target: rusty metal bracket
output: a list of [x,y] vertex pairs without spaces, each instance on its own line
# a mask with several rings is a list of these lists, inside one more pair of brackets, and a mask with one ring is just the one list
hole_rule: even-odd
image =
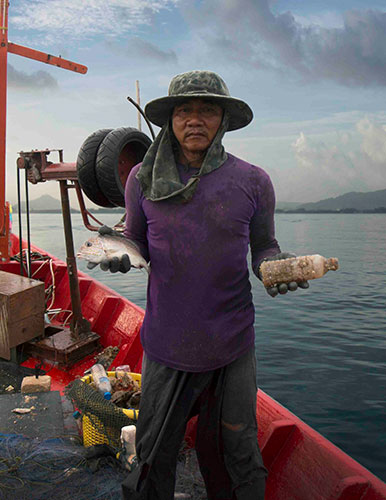
[[[44,150],[34,150],[27,152],[19,151],[19,157],[17,160],[17,167],[20,169],[27,169],[28,175],[28,181],[35,184],[49,180],[77,180],[76,163],[63,163],[63,149],[46,149]],[[58,152],[59,156],[59,162],[55,163],[48,160],[48,155],[53,152]]]
[[[78,181],[74,181],[74,185],[76,192],[79,206],[82,216],[83,222],[85,227],[91,231],[96,231],[104,224],[88,211],[85,205],[83,194]],[[92,225],[89,221],[89,217],[95,221],[99,226]]]
[[[61,198],[63,222],[65,236],[68,274],[73,315],[70,327],[71,335],[74,340],[78,340],[84,336],[88,336],[91,332],[90,323],[82,316],[77,267],[74,248],[71,219],[71,212],[69,200],[69,189],[75,188],[85,227],[92,231],[97,231],[98,227],[90,223],[88,217],[92,217],[100,226],[103,224],[90,214],[86,208],[83,197],[77,178],[76,163],[63,163],[63,149],[58,149],[52,150],[46,149],[44,150],[35,150],[27,152],[20,152],[17,161],[17,165],[18,169],[25,169],[28,181],[35,184],[49,180],[55,180],[59,182]],[[47,159],[52,152],[57,152],[59,156],[59,163],[54,163]]]
[[[68,184],[66,188],[74,187],[76,191],[78,202],[84,225],[89,231],[96,231],[104,224],[88,211],[85,205],[83,194],[78,181],[77,171],[75,162],[68,163],[63,161],[63,149],[46,149],[44,150],[34,150],[27,152],[21,151],[17,160],[17,168],[22,169],[26,169],[28,181],[34,184],[51,180],[62,181],[69,181],[73,184]],[[55,163],[48,160],[48,156],[56,151],[59,156],[59,162]],[[97,225],[92,224],[89,219],[92,219]]]

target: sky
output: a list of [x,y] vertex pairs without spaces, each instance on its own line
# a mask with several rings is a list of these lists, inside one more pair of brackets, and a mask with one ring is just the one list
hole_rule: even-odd
[[[88,73],[82,75],[10,54],[8,58],[7,200],[16,203],[16,159],[19,150],[46,149],[64,149],[64,161],[75,162],[83,141],[98,128],[137,127],[137,112],[125,97],[136,97],[135,82],[139,80],[142,105],[155,98],[166,95],[170,80],[174,75],[195,69],[205,69],[217,72],[226,82],[231,95],[247,101],[254,113],[254,120],[245,128],[225,134],[224,143],[227,151],[265,169],[272,179],[278,202],[308,202],[341,195],[351,191],[371,191],[386,188],[386,8],[383,0],[203,0],[12,0],[9,11],[9,41],[87,65]],[[59,198],[59,187],[55,181],[30,187],[31,199],[47,194]],[[50,161],[57,161],[53,153]]]

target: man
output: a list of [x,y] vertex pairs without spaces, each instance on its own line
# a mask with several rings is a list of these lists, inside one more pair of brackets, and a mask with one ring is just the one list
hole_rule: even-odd
[[[264,259],[289,257],[281,253],[274,234],[274,191],[268,175],[261,169],[225,152],[221,142],[225,132],[245,127],[253,119],[252,111],[246,103],[231,96],[223,80],[213,72],[194,71],[173,77],[168,96],[149,102],[145,109],[148,118],[162,129],[141,163],[133,169],[126,184],[125,198],[127,211],[125,237],[135,241],[152,267],[148,287],[146,315],[140,333],[145,355],[142,395],[136,445],[138,465],[129,475],[123,486],[124,498],[172,500],[174,493],[176,460],[188,420],[198,414],[196,450],[209,499],[237,500],[264,499],[266,473],[257,441],[256,404],[256,373],[254,343],[254,312],[247,263],[247,252],[250,244],[253,271],[259,277],[259,265]],[[104,269],[127,271],[131,265],[126,255],[122,260],[104,263]],[[266,290],[273,296],[297,288],[296,282]]]

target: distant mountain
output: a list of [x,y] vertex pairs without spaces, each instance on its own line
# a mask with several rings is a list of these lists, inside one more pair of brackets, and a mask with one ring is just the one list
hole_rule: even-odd
[[[317,202],[304,203],[294,202],[277,202],[276,206],[276,210],[280,212],[289,212],[293,211],[297,212],[338,211],[377,211],[386,212],[386,189],[368,192],[350,192],[337,197],[324,199]],[[38,198],[30,201],[30,212],[61,212],[61,202],[57,199],[49,195],[43,195]],[[115,212],[124,213],[124,209],[117,207],[113,209],[94,208],[89,211],[93,212],[105,213]],[[22,202],[22,211],[25,212],[25,202]],[[14,213],[17,213],[17,204],[13,208]],[[72,208],[71,212],[79,212],[79,210]]]
[[296,202],[282,202],[278,201],[276,204],[276,209],[279,210],[290,210],[298,208],[301,204],[302,203]]
[[350,192],[334,198],[330,198],[311,203],[307,203],[298,205],[297,209],[308,211],[330,210],[337,211],[353,209],[357,211],[362,211],[373,210],[382,208],[386,208],[386,189],[380,190],[369,192]]
[[[43,195],[38,198],[29,201],[29,207],[31,212],[61,212],[61,202],[57,199],[49,195]],[[25,208],[26,204],[24,200],[21,204],[21,208],[22,212],[25,212]],[[18,209],[17,204],[13,208],[14,213],[17,213]],[[80,210],[72,209],[70,210],[74,212],[78,212]]]

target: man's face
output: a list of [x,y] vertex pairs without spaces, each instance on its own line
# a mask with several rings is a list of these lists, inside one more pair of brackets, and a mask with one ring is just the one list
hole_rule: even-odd
[[223,114],[223,109],[218,105],[209,101],[196,98],[188,99],[183,103],[174,108],[172,116],[172,125],[173,131],[180,145],[183,152],[188,159],[191,154],[195,154],[202,153],[208,149],[220,126]]

